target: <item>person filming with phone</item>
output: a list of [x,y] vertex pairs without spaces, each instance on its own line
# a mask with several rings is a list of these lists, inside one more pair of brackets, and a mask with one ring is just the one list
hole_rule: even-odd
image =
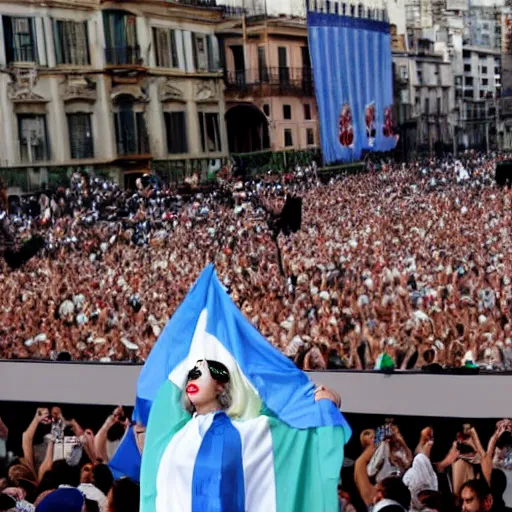
[[483,447],[475,428],[468,424],[464,424],[462,430],[457,435],[456,444],[456,448],[459,455],[457,459],[452,465],[452,477],[453,491],[455,495],[459,495],[464,484],[470,480],[483,479],[489,486],[491,482],[492,466],[492,462],[491,458]]
[[394,424],[392,419],[388,419],[385,424],[377,430],[376,439],[377,448],[367,467],[368,474],[370,478],[375,478],[376,484],[389,476],[403,476],[412,463],[413,455],[401,434],[398,426]]

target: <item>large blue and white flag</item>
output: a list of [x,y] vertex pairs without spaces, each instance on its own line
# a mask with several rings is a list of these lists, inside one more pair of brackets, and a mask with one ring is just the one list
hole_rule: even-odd
[[309,43],[319,115],[322,151],[325,163],[359,160],[363,151],[388,151],[395,148],[398,138],[393,118],[393,96],[390,24],[381,21],[319,12],[309,12],[307,18]]
[[[209,265],[203,272],[160,336],[141,373],[138,384],[134,419],[147,427],[141,471],[141,511],[218,512],[334,512],[338,510],[337,487],[344,454],[344,446],[351,434],[350,427],[336,406],[328,400],[315,401],[314,386],[307,376],[262,337],[238,309],[216,277],[213,266]],[[183,407],[182,399],[189,371],[200,360],[214,360],[223,363],[230,372],[232,401],[228,414],[220,413],[195,423]],[[211,474],[224,475],[227,453],[232,468],[239,467],[230,479],[222,477],[212,481]],[[121,445],[117,458],[116,469],[122,471],[123,449]],[[225,433],[223,444],[215,434],[216,428]],[[179,451],[179,465],[176,469],[176,455]]]

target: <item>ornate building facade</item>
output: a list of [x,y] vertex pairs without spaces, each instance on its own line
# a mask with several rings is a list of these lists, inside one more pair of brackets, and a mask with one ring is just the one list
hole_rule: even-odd
[[81,169],[109,174],[124,186],[131,186],[136,178],[153,168],[165,177],[181,178],[193,172],[206,172],[209,167],[218,165],[228,155],[223,78],[215,29],[222,17],[222,11],[157,0],[151,2],[86,0],[52,0],[38,5],[29,0],[0,1],[0,173],[12,189],[33,190],[55,185],[65,171]]

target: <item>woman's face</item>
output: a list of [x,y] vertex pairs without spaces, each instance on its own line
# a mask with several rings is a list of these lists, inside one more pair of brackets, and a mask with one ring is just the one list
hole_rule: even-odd
[[202,360],[197,362],[196,366],[189,372],[186,389],[187,397],[197,410],[216,402],[219,395],[223,390],[223,385],[214,380],[212,377],[206,361]]

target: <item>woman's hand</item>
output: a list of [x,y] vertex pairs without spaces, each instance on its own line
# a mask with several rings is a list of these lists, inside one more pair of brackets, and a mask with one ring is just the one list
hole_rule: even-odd
[[337,408],[341,407],[342,400],[340,395],[331,389],[325,386],[320,385],[316,387],[315,392],[315,402],[320,400],[325,399],[329,400],[335,404]]
[[16,502],[23,501],[25,498],[25,492],[22,488],[16,487],[8,487],[2,491],[2,493],[7,495],[14,499]]
[[49,424],[51,423],[50,413],[48,408],[38,408],[35,415],[34,420],[34,421],[38,423]]

